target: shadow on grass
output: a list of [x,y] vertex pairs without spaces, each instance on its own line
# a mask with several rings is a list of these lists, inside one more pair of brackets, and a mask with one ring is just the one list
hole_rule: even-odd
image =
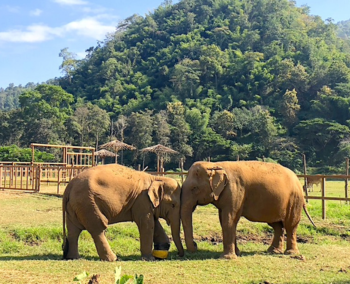
[[[64,260],[62,256],[62,254],[48,254],[44,255],[39,255],[19,256],[10,256],[12,255],[6,256],[0,256],[0,261],[39,261],[43,260],[56,261],[54,260],[63,261],[70,261],[68,260]],[[141,261],[141,256],[139,255],[130,255],[126,256],[118,256],[118,261]],[[97,256],[87,256],[81,255],[81,258],[78,260],[99,261],[100,261],[99,257]]]
[[[40,255],[18,256],[0,256],[0,261],[52,261],[71,261],[69,260],[64,260],[62,256],[62,254],[47,254],[45,255]],[[118,258],[117,261],[144,261],[141,259],[141,255],[117,255]],[[81,258],[77,260],[97,261],[101,261],[97,255],[95,256],[86,256],[82,254],[81,253]],[[178,257],[177,254],[173,254],[177,256],[177,260],[181,260],[183,258]],[[167,260],[171,260],[169,256]]]
[[39,196],[50,197],[56,197],[60,199],[62,199],[63,195],[62,194],[50,193],[39,193]]
[[19,256],[10,256],[12,255],[6,256],[0,256],[0,261],[19,261],[38,260],[62,260],[62,255],[54,254],[47,254],[45,255],[37,255]]
[[[215,252],[207,250],[199,250],[194,253],[185,252],[185,257],[179,257],[176,251],[170,252],[168,256],[167,261],[178,261],[199,260],[203,260],[220,259],[222,252]],[[34,260],[32,261],[51,260],[57,260],[62,261],[63,259],[62,254],[48,254],[44,255],[40,255],[18,256],[10,256],[12,255],[4,256],[0,256],[0,261],[27,261]],[[140,254],[132,254],[128,255],[117,255],[118,259],[117,261],[143,261]],[[278,257],[281,255],[275,255],[260,251],[254,251],[246,252],[242,251],[239,258],[250,257],[250,256],[259,255],[274,256]],[[80,260],[96,261],[100,261],[99,256],[88,256],[81,254]]]
[[[200,248],[197,252],[193,253],[187,252],[186,250],[185,254],[186,255],[182,258],[177,255],[177,252],[170,253],[168,259],[180,260],[205,260],[216,259],[220,259],[222,252],[215,252],[208,250],[200,250]],[[251,251],[247,252],[241,251],[241,255],[238,257],[241,258],[248,257],[256,255],[260,255],[273,256],[273,254],[270,254],[266,252],[258,251]],[[278,257],[278,254],[274,256]]]

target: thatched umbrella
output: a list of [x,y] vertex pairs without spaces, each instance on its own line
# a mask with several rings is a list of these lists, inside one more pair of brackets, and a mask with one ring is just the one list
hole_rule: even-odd
[[117,154],[112,152],[105,149],[101,149],[101,150],[95,152],[95,156],[100,157],[102,160],[102,164],[104,164],[105,158],[108,157],[113,157],[117,156]]
[[118,140],[114,140],[100,146],[100,148],[105,149],[107,149],[106,148],[114,151],[116,155],[115,158],[115,163],[117,163],[117,157],[118,151],[123,150],[136,150],[136,148],[134,146],[130,145],[127,144]]
[[159,168],[163,168],[163,159],[166,154],[178,154],[178,152],[170,148],[160,144],[156,144],[158,145],[151,146],[140,150],[141,153],[145,153],[150,152],[155,153],[157,156],[157,172],[159,172]]

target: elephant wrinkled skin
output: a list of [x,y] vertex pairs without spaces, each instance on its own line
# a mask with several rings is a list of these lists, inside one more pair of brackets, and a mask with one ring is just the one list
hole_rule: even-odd
[[181,206],[181,216],[187,249],[191,252],[198,250],[193,238],[192,214],[197,205],[206,205],[211,203],[218,208],[220,222],[222,229],[224,250],[222,258],[233,259],[240,254],[236,240],[236,230],[239,220],[242,216],[251,221],[268,223],[274,230],[274,238],[268,251],[272,253],[283,253],[284,229],[287,234],[287,243],[286,254],[299,254],[296,239],[296,230],[301,218],[303,208],[309,219],[313,223],[306,209],[302,187],[296,175],[289,169],[277,164],[254,161],[241,161],[237,162],[195,162],[189,170],[188,176],[182,187]]
[[[140,247],[142,259],[153,260],[152,251],[153,244],[165,244],[170,243],[169,239],[157,218],[164,218],[170,224],[174,242],[181,257],[184,253],[180,238],[180,200],[181,188],[175,180],[170,178],[153,176],[144,172],[137,171],[117,164],[96,166],[84,171],[70,181],[64,193],[62,207],[63,211],[64,259],[79,259],[78,246],[78,239],[82,230],[87,230],[93,238],[100,260],[113,261],[118,258],[112,251],[105,236],[107,225],[120,222],[133,221],[137,224],[140,235]],[[67,222],[68,233],[66,238],[66,229],[65,222]]]

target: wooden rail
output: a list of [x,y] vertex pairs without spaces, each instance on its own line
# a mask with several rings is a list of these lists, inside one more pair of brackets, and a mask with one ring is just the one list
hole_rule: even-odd
[[[0,162],[0,190],[5,190],[5,189],[40,192],[41,183],[53,184],[57,185],[57,194],[60,194],[60,186],[63,184],[68,184],[72,178],[87,168],[91,167],[91,165],[81,165],[77,166],[60,163],[51,164],[47,163],[31,163],[9,162]],[[306,201],[313,199],[314,200],[321,200],[322,204],[322,218],[326,220],[326,201],[344,201],[349,204],[350,200],[348,193],[348,185],[347,181],[350,177],[349,175],[298,175],[299,178],[304,179],[304,191]],[[345,180],[345,186],[344,197],[334,197],[326,196],[326,180]],[[321,188],[321,196],[314,196],[307,194],[307,190],[308,178],[314,180],[320,180]],[[154,175],[170,176],[173,175],[181,176],[182,183],[188,174],[184,171],[182,172],[147,172]]]
[[[321,200],[322,204],[322,218],[326,220],[326,201],[344,201],[349,204],[350,199],[348,196],[348,180],[350,177],[349,175],[298,175],[299,178],[304,178],[304,187],[305,198],[308,203],[309,198],[310,199]],[[330,197],[326,196],[326,182],[327,178],[329,181],[330,179],[335,180],[344,180],[345,184],[344,193],[345,198],[339,197]],[[307,184],[308,178],[314,180],[314,181],[318,179],[320,181],[321,185],[321,196],[313,196],[308,195],[307,191],[308,189]]]
[[0,162],[0,190],[10,189],[11,190],[17,190],[39,192],[42,183],[52,183],[57,185],[57,193],[59,194],[61,184],[67,184],[70,180],[89,166],[73,166],[65,164],[50,164],[44,163],[24,164],[6,163]]
[[38,191],[38,188],[40,181],[38,177],[39,172],[37,167],[33,165],[8,165],[0,164],[0,190],[8,189],[19,190],[23,190]]

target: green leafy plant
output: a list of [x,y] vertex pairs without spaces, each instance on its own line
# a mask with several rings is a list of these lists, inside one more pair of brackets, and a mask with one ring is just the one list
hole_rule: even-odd
[[[121,275],[121,266],[115,268],[115,284],[143,284],[144,276],[141,274],[139,277],[136,273],[135,276],[129,275]],[[73,281],[76,282],[77,282],[80,284],[84,282],[81,282],[88,278],[91,274],[84,271],[84,272],[74,277]],[[91,276],[94,277],[94,276],[95,275]]]
[[115,284],[143,284],[143,282],[144,278],[142,274],[139,276],[136,274],[134,278],[132,275],[121,275],[121,266],[115,268]]
[[90,274],[85,271],[84,272],[74,277],[73,281],[76,282],[78,282],[79,284],[83,283],[81,281],[87,278]]

